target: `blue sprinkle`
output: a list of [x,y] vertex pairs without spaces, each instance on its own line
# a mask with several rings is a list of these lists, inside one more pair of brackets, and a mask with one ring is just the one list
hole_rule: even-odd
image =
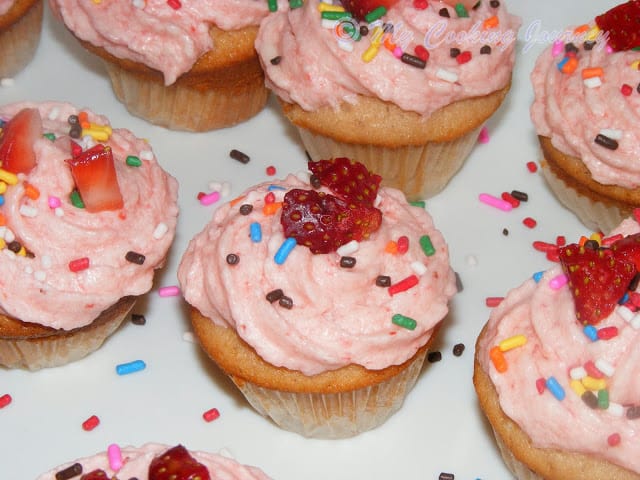
[[5,199],[4,195],[0,195],[0,206],[4,205],[5,201]]
[[592,325],[586,325],[583,329],[583,331],[588,338],[592,341],[594,342],[598,340],[598,338],[597,329]]
[[260,223],[256,222],[254,222],[250,224],[250,237],[253,242],[256,243],[260,242],[262,239],[262,234],[261,227]]
[[276,264],[280,265],[284,263],[290,253],[296,245],[296,241],[294,237],[290,237],[285,240],[279,248],[274,257],[274,260]]
[[560,70],[562,70],[563,66],[566,64],[569,59],[569,57],[565,57],[557,64],[557,68]]
[[279,190],[286,190],[286,188],[279,185],[269,185],[268,187],[268,191]]
[[546,381],[546,386],[549,391],[553,394],[556,399],[562,401],[565,397],[565,391],[555,378],[556,377],[550,376]]
[[540,271],[533,274],[533,280],[537,283],[538,283],[544,274],[546,272],[542,271]]
[[624,296],[618,301],[618,304],[623,305],[628,301],[629,301],[629,296],[628,292],[625,292]]
[[147,364],[142,360],[136,360],[131,362],[127,363],[120,364],[116,366],[116,373],[119,375],[124,375],[137,372],[145,369]]

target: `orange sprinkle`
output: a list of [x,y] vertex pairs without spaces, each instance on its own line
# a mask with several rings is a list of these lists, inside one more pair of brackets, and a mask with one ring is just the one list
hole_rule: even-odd
[[602,68],[600,67],[592,67],[590,68],[586,68],[582,70],[582,78],[585,79],[591,78],[593,77],[600,76],[600,77],[604,76],[604,72]]
[[583,33],[589,30],[589,28],[590,28],[588,24],[584,24],[579,26],[574,29],[574,33],[577,34]]
[[82,111],[78,113],[78,117],[80,125],[83,129],[87,129],[90,127],[90,123],[88,117],[88,113],[84,111]]
[[396,44],[392,42],[391,38],[392,38],[390,34],[386,34],[384,37],[384,41],[383,43],[385,47],[386,48],[391,51],[392,51],[396,48]]
[[488,29],[492,29],[498,26],[499,24],[499,20],[497,16],[493,16],[488,18],[483,22],[483,29],[488,30]]
[[574,73],[578,66],[578,62],[577,58],[573,57],[569,57],[565,64],[562,67],[562,72],[566,74],[569,74]]
[[283,202],[275,202],[271,203],[268,203],[264,205],[263,210],[263,214],[268,216],[270,215],[274,215],[282,206]]
[[0,213],[0,226],[5,226],[6,224],[6,216],[5,218],[4,214]]
[[508,365],[505,357],[503,353],[497,345],[491,348],[489,354],[490,358],[494,366],[499,373],[504,373],[508,369]]
[[25,182],[24,185],[25,191],[25,195],[29,198],[33,200],[35,200],[39,198],[40,194],[40,192],[38,188],[29,183]]
[[588,239],[586,236],[581,236],[578,242],[578,243],[580,246],[584,246],[584,245]]
[[237,197],[234,199],[230,201],[230,205],[233,206],[234,206],[240,202],[245,198],[245,195],[240,195],[242,196]]
[[397,244],[395,241],[391,240],[386,245],[384,251],[387,253],[396,254],[397,252]]

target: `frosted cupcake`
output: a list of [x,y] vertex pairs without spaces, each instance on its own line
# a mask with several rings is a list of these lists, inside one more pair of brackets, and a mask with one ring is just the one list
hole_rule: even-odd
[[[51,0],[53,7],[66,26],[85,48],[102,58],[108,71],[115,94],[131,113],[158,125],[177,130],[204,131],[233,125],[252,117],[264,107],[268,93],[264,85],[264,77],[253,45],[259,23],[269,12],[267,3],[248,0],[203,0],[183,5],[180,1],[168,1],[164,0],[95,2],[91,0]],[[289,4],[282,0],[277,8],[284,9]]]
[[399,409],[418,377],[429,345],[448,310],[448,303],[455,291],[454,275],[450,267],[446,243],[425,210],[407,203],[401,191],[377,187],[381,179],[346,158],[310,164],[313,171],[312,182],[290,175],[284,180],[257,185],[234,202],[221,206],[205,229],[191,241],[181,261],[177,275],[186,300],[191,306],[191,321],[202,348],[227,373],[255,409],[281,427],[309,437],[330,438],[349,437],[378,426]]
[[477,342],[474,382],[482,410],[488,418],[507,466],[519,480],[613,479],[640,480],[640,378],[636,373],[639,360],[640,322],[637,282],[640,260],[640,227],[635,220],[626,220],[598,245],[594,241],[584,245],[571,244],[560,249],[560,265],[552,267],[508,293],[500,305],[494,309]]
[[42,25],[43,11],[43,0],[0,0],[0,78],[11,77],[20,72],[32,59],[39,43]]
[[140,296],[151,289],[155,270],[163,265],[174,236],[177,218],[177,182],[160,167],[149,144],[123,128],[112,128],[107,119],[88,110],[80,110],[67,103],[18,103],[0,107],[0,170],[3,193],[0,208],[0,277],[6,280],[0,282],[0,366],[33,369],[61,365],[81,358],[98,348],[109,335],[115,331]]
[[608,232],[640,205],[640,140],[637,113],[640,108],[640,95],[637,90],[640,79],[640,53],[635,49],[640,43],[635,41],[636,23],[629,24],[624,18],[636,19],[640,14],[640,2],[632,1],[620,5],[587,23],[567,30],[563,39],[545,50],[539,58],[531,75],[535,96],[531,115],[543,152],[542,171],[548,184],[560,201],[590,229]]
[[510,86],[515,54],[515,37],[521,21],[508,13],[503,2],[483,0],[479,2],[416,2],[409,0],[370,2],[342,2],[342,6],[308,0],[302,8],[269,16],[261,25],[256,44],[265,72],[268,87],[279,97],[285,116],[297,127],[307,151],[314,160],[344,156],[360,161],[383,177],[383,184],[403,190],[410,200],[428,197],[440,192],[461,166],[476,142],[479,130],[501,104]]

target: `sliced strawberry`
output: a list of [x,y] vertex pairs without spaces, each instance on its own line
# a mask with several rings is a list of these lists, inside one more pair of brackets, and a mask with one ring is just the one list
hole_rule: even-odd
[[574,244],[559,248],[559,256],[562,267],[569,280],[569,284],[575,303],[576,317],[581,323],[594,325],[612,313],[619,301],[627,291],[630,283],[636,274],[636,266],[623,255],[616,255],[615,250],[602,248],[594,249]]
[[640,46],[640,0],[632,0],[615,7],[595,18],[597,26],[608,34],[608,44],[614,51],[626,51]]
[[312,161],[307,164],[309,168],[315,176],[319,179],[321,184],[329,188],[338,196],[349,201],[362,202],[372,206],[376,198],[380,183],[382,179],[379,175],[371,173],[364,165],[358,162],[353,162],[347,158],[341,157],[329,160]]
[[178,445],[171,448],[151,461],[149,468],[148,479],[151,480],[210,480],[210,475],[207,467],[195,460],[184,446]]
[[34,108],[25,108],[19,112],[9,121],[4,126],[0,135],[0,166],[7,171],[14,173],[28,173],[36,165],[36,158],[33,146],[34,142],[43,136],[41,117],[38,110]]
[[364,19],[365,15],[381,6],[388,10],[399,1],[397,0],[342,0],[341,2],[344,8],[353,15],[356,19],[360,20]]
[[381,212],[374,207],[363,204],[349,204],[343,200],[332,195],[312,190],[293,189],[285,195],[282,208],[281,221],[285,236],[295,238],[298,244],[306,246],[315,254],[326,253],[333,251],[352,240],[360,241],[368,237],[371,233],[379,228],[382,219]]
[[98,469],[82,475],[79,480],[110,480],[106,473],[102,470]]
[[118,183],[111,148],[99,144],[66,161],[71,166],[71,172],[87,212],[98,212],[108,210],[116,210],[122,208],[124,204]]
[[636,233],[623,238],[617,241],[611,245],[611,249],[617,258],[622,258],[634,264],[637,271],[640,271],[640,233]]

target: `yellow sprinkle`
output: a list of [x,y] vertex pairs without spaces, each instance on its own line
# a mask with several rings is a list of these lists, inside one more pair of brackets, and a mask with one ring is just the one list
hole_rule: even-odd
[[6,241],[2,238],[0,238],[0,249],[2,249],[6,248]]
[[385,32],[384,31],[380,26],[376,26],[373,30],[370,35],[370,40],[372,45],[377,45],[378,47],[381,43]]
[[523,335],[516,335],[509,338],[502,340],[498,345],[501,351],[505,352],[524,345],[527,343],[527,338]]
[[4,182],[9,185],[14,185],[18,183],[18,176],[13,173],[3,169],[0,169],[0,181]]
[[598,26],[594,26],[587,34],[585,38],[586,40],[591,41],[595,41],[598,36],[600,32],[600,30]]
[[362,60],[367,63],[374,59],[377,54],[378,54],[379,48],[377,44],[372,43],[362,55]]
[[607,388],[606,379],[599,379],[587,376],[581,379],[582,385],[587,389],[593,391],[603,390]]
[[101,129],[95,129],[90,128],[86,129],[82,129],[82,136],[87,136],[87,135],[91,136],[94,140],[99,141],[107,141],[109,138],[110,134],[107,132]]
[[17,253],[17,255],[22,256],[26,256],[26,250],[23,245]]
[[317,10],[320,12],[343,12],[345,11],[344,7],[336,5],[332,5],[324,2],[320,2],[318,5]]
[[631,67],[632,68],[636,70],[640,69],[640,60],[635,60],[637,61],[632,62]]
[[571,380],[570,385],[571,389],[580,397],[586,392],[586,389],[580,380]]
[[602,235],[599,233],[593,233],[589,238],[590,240],[594,240],[600,245],[602,241]]
[[0,181],[0,194],[4,194],[5,193],[7,189],[7,185],[4,181]]

